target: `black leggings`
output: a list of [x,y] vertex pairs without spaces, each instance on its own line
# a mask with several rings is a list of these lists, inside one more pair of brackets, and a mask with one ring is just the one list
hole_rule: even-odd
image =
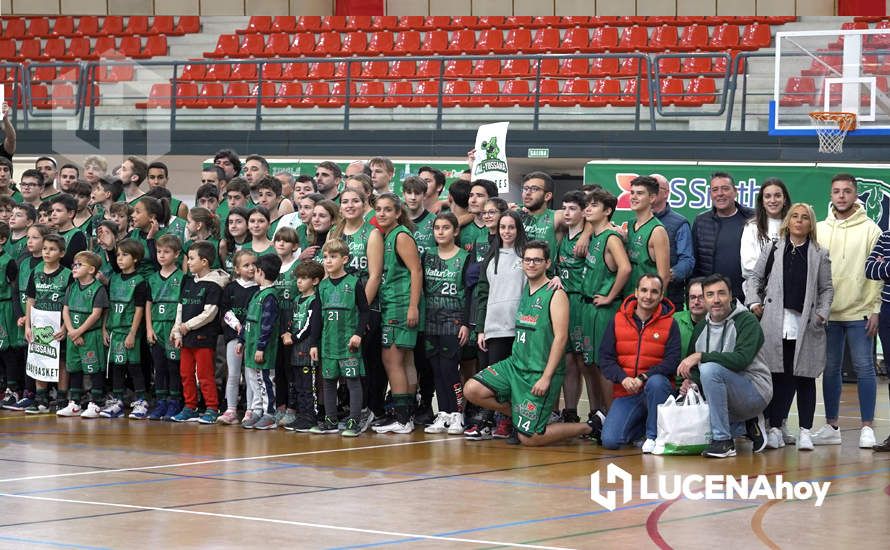
[[312,418],[316,418],[318,407],[316,390],[317,371],[319,367],[310,365],[300,366],[292,365],[290,368],[290,383],[288,387],[288,402],[295,402],[295,408],[298,414],[311,416]]
[[[90,401],[97,403],[101,402],[101,399],[104,394],[105,375],[104,372],[100,372],[87,375],[91,381]],[[84,379],[84,372],[77,372],[75,373],[69,373],[69,399],[75,401],[79,401],[83,393]]]
[[430,360],[428,359],[425,347],[425,340],[423,332],[419,332],[417,338],[417,343],[413,351],[414,361],[418,379],[418,388],[421,397],[420,408],[429,407],[432,401],[434,391],[436,390],[434,379],[434,374]]
[[484,341],[488,351],[482,352],[480,349],[480,369],[487,367],[507,358],[511,355],[513,343],[516,337],[505,337],[489,338]]
[[159,344],[155,344],[150,347],[151,356],[154,369],[154,380],[155,392],[159,397],[174,396],[180,396],[182,392],[181,384],[179,360],[170,359],[167,354],[164,346]]
[[461,350],[456,335],[430,335],[425,336],[426,353],[433,375],[439,412],[464,412],[464,401],[459,368]]
[[382,361],[381,326],[381,315],[380,311],[371,310],[369,318],[369,329],[362,341],[362,354],[366,369],[366,376],[362,378],[363,386],[364,405],[369,408],[378,417],[384,415],[384,406],[388,380]]
[[783,356],[783,373],[772,373],[773,391],[773,396],[768,407],[770,427],[779,428],[787,416],[796,392],[800,428],[812,429],[816,403],[816,387],[814,378],[797,376],[793,375],[793,366],[796,340],[782,340]]
[[292,409],[296,409],[296,403],[290,399],[292,393],[290,387],[292,383],[291,376],[290,360],[291,356],[292,346],[279,345],[278,353],[276,357],[275,374],[276,407],[284,407]]
[[24,348],[8,348],[0,352],[0,377],[4,382],[5,386],[0,389],[1,391],[7,388],[17,393],[21,391],[25,376],[25,359],[23,355]]

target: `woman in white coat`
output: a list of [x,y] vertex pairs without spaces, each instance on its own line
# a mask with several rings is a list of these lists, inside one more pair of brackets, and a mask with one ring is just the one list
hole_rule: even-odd
[[816,402],[815,379],[823,373],[826,359],[826,336],[825,327],[834,293],[831,278],[831,266],[827,250],[820,248],[816,239],[816,218],[811,205],[798,203],[791,206],[781,226],[779,239],[775,246],[765,247],[745,285],[746,305],[760,318],[764,336],[764,343],[759,353],[771,370],[773,383],[773,398],[765,412],[769,422],[767,445],[773,448],[784,446],[780,428],[797,393],[800,432],[798,450],[812,450],[811,432]]

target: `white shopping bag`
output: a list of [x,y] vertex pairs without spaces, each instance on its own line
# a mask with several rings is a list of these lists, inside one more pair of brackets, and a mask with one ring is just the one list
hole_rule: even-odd
[[673,395],[668,398],[666,402],[657,406],[657,436],[653,454],[664,455],[698,455],[707,448],[710,438],[709,410],[708,405],[697,389],[691,389],[683,400],[679,400]]

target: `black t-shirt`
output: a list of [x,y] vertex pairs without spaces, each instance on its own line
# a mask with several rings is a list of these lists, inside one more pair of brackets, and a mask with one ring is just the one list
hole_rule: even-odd
[[0,156],[4,157],[12,161],[13,155],[8,152],[5,148],[5,144],[1,139],[0,142]]
[[224,322],[223,317],[227,311],[232,311],[243,326],[246,318],[247,308],[253,295],[259,291],[259,286],[255,284],[251,286],[245,287],[236,280],[228,283],[222,294],[221,305],[219,319],[220,320],[224,338],[226,342],[236,339],[238,336],[236,332]]
[[[196,281],[194,276],[188,275],[183,278],[180,300],[182,308],[181,321],[186,322],[202,313],[205,305],[220,305],[222,289],[216,282],[206,280],[202,281]],[[217,310],[217,318],[200,327],[190,331],[182,338],[182,346],[189,348],[215,348],[217,338],[220,334],[219,313]]]

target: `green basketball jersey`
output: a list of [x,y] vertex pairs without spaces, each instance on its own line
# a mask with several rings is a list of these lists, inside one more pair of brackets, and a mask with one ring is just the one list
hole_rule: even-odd
[[[102,283],[95,279],[93,282],[85,286],[81,286],[80,282],[74,281],[69,288],[67,298],[67,304],[72,325],[75,329],[80,328],[87,319],[92,313],[97,292],[103,288]],[[101,323],[97,322],[90,330],[95,330],[101,328]]]
[[31,256],[25,256],[20,259],[17,284],[21,309],[22,313],[26,311],[27,296],[26,291],[27,291],[28,283],[32,276],[38,269],[42,270],[42,260]]
[[27,233],[25,235],[17,239],[10,237],[3,246],[4,252],[14,260],[19,258],[25,252],[27,243]]
[[245,242],[242,248],[244,250],[249,250],[254,252],[257,257],[268,255],[272,255],[276,254],[275,248],[271,243],[266,249],[260,252],[254,250],[252,241],[248,241],[250,242]]
[[550,303],[555,290],[547,288],[546,284],[537,289],[534,293],[530,293],[530,288],[527,283],[523,289],[516,317],[516,333],[512,349],[512,356],[524,370],[536,372],[543,372],[546,367],[553,341],[553,329],[550,314]]
[[295,230],[297,233],[299,241],[300,247],[304,248],[308,246],[308,240],[307,233],[308,227],[306,224],[302,224],[295,228]]
[[588,253],[584,261],[583,280],[581,287],[581,294],[587,298],[592,298],[596,295],[608,296],[615,281],[616,274],[609,269],[605,259],[608,239],[613,235],[620,236],[615,230],[607,229],[592,237],[588,247]]
[[74,227],[64,232],[59,233],[63,238],[66,244],[66,248],[70,246],[71,240],[77,233],[84,233],[79,227]]
[[141,275],[135,274],[125,280],[120,273],[115,273],[110,277],[109,290],[110,307],[106,319],[106,325],[109,330],[124,328],[128,330],[132,324],[136,309],[135,298],[136,287],[145,280]]
[[156,237],[157,238],[164,235],[169,234],[177,236],[183,242],[186,229],[187,220],[178,217],[174,215],[163,228],[162,228],[157,232]]
[[537,240],[542,240],[548,243],[551,253],[551,257],[554,257],[557,249],[557,243],[555,225],[556,211],[549,209],[540,214],[533,214],[527,213],[523,218],[523,223],[528,241]]
[[322,320],[322,329],[321,348],[323,357],[333,359],[347,358],[356,355],[348,350],[349,339],[355,334],[359,316],[355,293],[356,293],[358,278],[353,274],[349,274],[333,282],[330,278],[323,279],[318,287],[318,294],[321,306]]
[[583,282],[583,270],[585,259],[577,257],[574,252],[574,248],[581,236],[582,231],[579,231],[574,237],[564,236],[560,242],[557,249],[556,257],[557,271],[565,291],[571,294],[580,293]]
[[482,262],[485,258],[490,248],[489,231],[486,226],[479,226],[474,221],[461,228],[459,236],[459,243],[462,248],[472,254],[475,262]]
[[280,319],[290,319],[295,298],[298,294],[297,285],[296,269],[300,262],[299,260],[295,260],[285,271],[282,266],[282,270],[274,282],[272,286],[278,290]]
[[180,292],[183,280],[184,274],[178,267],[167,277],[162,276],[160,271],[153,272],[147,279],[149,290],[149,298],[152,303],[151,311],[153,329],[156,323],[169,323],[175,321],[177,306],[180,299]]
[[35,303],[34,307],[46,311],[57,311],[61,312],[63,305],[63,299],[71,279],[71,271],[67,268],[62,267],[53,273],[44,273],[42,261],[38,269],[35,269],[32,275],[35,289]]
[[413,234],[418,250],[421,255],[426,251],[436,246],[433,230],[433,224],[436,216],[428,211],[424,210],[423,214],[418,218],[413,220],[415,227]]
[[[211,237],[209,238],[203,240],[205,240],[213,245],[214,249],[213,261],[211,262],[210,269],[217,269],[221,267],[221,262],[219,256],[219,239]],[[184,243],[183,248],[184,252],[186,256],[189,249],[192,244],[198,240],[189,240]],[[274,247],[270,246],[270,250],[274,253]]]
[[423,258],[425,307],[426,317],[425,330],[426,334],[445,335],[456,335],[459,331],[464,312],[466,293],[466,288],[463,279],[464,269],[471,256],[467,251],[459,248],[454,256],[446,260],[440,257],[437,249],[433,248],[427,251]]
[[262,304],[269,295],[277,298],[277,290],[273,287],[268,287],[259,291],[252,297],[247,309],[244,327],[244,367],[258,369],[270,369],[275,367],[277,356],[279,337],[277,322],[270,336],[264,354],[264,361],[261,365],[255,362],[254,357],[260,336]]
[[9,347],[15,345],[15,341],[17,334],[16,318],[13,312],[13,294],[11,282],[5,280],[6,271],[10,263],[14,260],[9,254],[5,252],[0,252],[0,351],[5,350]]
[[147,233],[145,233],[139,229],[133,229],[126,237],[137,242],[143,247],[143,257],[137,264],[137,272],[145,278],[147,279],[152,273],[156,271],[153,260],[150,255],[150,251],[148,245]]
[[349,249],[350,258],[349,262],[345,267],[346,272],[350,274],[355,274],[363,283],[367,282],[369,275],[368,269],[367,246],[371,233],[377,229],[366,221],[357,231],[350,235],[344,232],[341,237]]
[[408,229],[400,225],[392,229],[384,238],[384,256],[382,280],[380,288],[380,301],[383,308],[403,305],[407,310],[410,294],[410,272],[399,256],[396,247],[397,239],[400,234],[404,233],[413,239]]
[[14,257],[5,251],[1,251],[0,254],[0,301],[11,301],[13,296],[12,285],[5,280],[5,276],[8,264],[14,261]]
[[628,223],[626,247],[632,270],[624,290],[626,295],[634,294],[637,283],[644,273],[657,272],[655,260],[649,253],[649,243],[653,230],[663,224],[654,215],[639,228],[635,228],[635,223]]

